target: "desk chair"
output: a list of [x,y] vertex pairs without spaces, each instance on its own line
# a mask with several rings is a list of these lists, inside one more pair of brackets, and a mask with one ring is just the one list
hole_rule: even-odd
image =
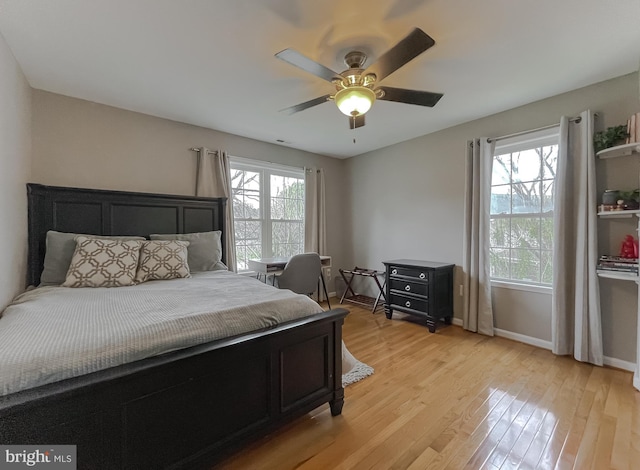
[[328,304],[331,309],[324,278],[322,273],[320,256],[316,253],[304,253],[302,254],[294,255],[285,266],[283,271],[278,275],[274,276],[274,284],[277,283],[277,287],[283,289],[288,289],[299,294],[311,295],[319,286],[319,280],[321,281]]

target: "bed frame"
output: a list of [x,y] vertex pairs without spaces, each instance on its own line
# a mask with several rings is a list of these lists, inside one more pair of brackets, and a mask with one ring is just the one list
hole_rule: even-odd
[[[326,403],[334,416],[341,413],[344,393],[341,383],[341,335],[346,310],[336,309],[267,329],[211,342],[86,375],[0,397],[0,443],[28,445],[76,444],[79,469],[206,468],[247,443]],[[203,198],[56,187],[28,184],[29,230],[28,282],[37,285],[43,264],[46,232],[50,230],[103,235],[148,235],[152,233],[184,233],[224,229],[225,198]]]

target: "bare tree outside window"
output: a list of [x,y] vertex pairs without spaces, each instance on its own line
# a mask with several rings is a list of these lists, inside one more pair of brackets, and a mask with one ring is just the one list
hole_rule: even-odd
[[231,167],[232,190],[236,248],[237,270],[242,271],[248,269],[247,259],[262,258],[262,227],[263,221],[262,216],[260,190],[261,186],[261,176],[259,172],[241,170]]
[[232,161],[231,170],[232,190],[238,272],[248,270],[248,260],[274,256],[281,257],[289,257],[304,251],[304,176],[302,171],[286,171],[261,167],[253,168],[246,164],[235,164]]
[[272,234],[272,248],[274,256],[288,257],[304,252],[304,179],[275,175],[271,175],[271,212]]
[[495,155],[493,162],[491,193],[490,228],[490,256],[491,278],[497,280],[539,285],[551,285],[552,281],[553,206],[554,184],[558,153],[558,145],[547,145],[519,151]]

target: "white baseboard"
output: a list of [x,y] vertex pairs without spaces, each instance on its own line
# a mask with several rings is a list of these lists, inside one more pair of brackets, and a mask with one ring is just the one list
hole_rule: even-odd
[[[549,350],[551,350],[551,342],[528,336],[502,329],[494,328],[494,332],[495,336],[502,337],[538,347]],[[460,326],[464,325],[462,319],[457,318],[453,318],[452,324]]]
[[503,337],[508,339],[513,340],[526,344],[532,345],[547,350],[551,350],[552,348],[551,342],[537,338],[513,332],[506,330],[494,328],[494,333],[496,336]]
[[631,362],[615,358],[604,356],[603,359],[603,365],[616,368],[627,371],[634,372],[635,370],[635,364]]
[[[494,328],[494,335],[516,341],[548,350],[552,350],[552,345],[550,341],[543,340],[533,337],[501,329]],[[605,356],[603,358],[603,365],[627,371],[634,372],[636,365],[635,363],[611,357]],[[462,327],[463,323],[462,319],[453,317],[452,324]],[[640,377],[634,379],[634,386],[640,390]]]
[[[494,329],[495,335],[545,349],[552,350],[552,346],[551,342],[505,330],[498,329]],[[605,356],[603,358],[603,365],[616,368],[627,371],[633,372],[635,369],[635,363],[616,358]]]
[[[552,345],[550,341],[541,340],[541,339],[501,329],[494,328],[494,334],[497,336],[520,342],[526,344],[542,348],[548,350],[552,350]],[[623,370],[633,372],[635,371],[635,363],[611,357],[605,356],[603,358],[603,364],[606,366],[612,367]],[[453,318],[453,324],[462,326],[462,319]],[[640,377],[638,381],[640,385]]]

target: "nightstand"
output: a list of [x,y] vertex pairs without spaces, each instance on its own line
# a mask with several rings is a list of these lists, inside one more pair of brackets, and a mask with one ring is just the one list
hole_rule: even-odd
[[386,292],[385,315],[391,320],[394,309],[400,311],[425,318],[430,332],[435,333],[438,320],[443,320],[445,324],[451,324],[453,313],[453,264],[405,259],[382,262],[386,268]]

